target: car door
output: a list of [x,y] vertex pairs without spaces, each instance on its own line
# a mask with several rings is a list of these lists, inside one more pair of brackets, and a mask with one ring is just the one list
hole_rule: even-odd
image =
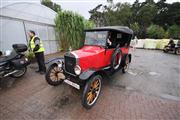
[[109,66],[111,63],[112,55],[114,51],[114,48],[109,48],[111,49],[106,49],[105,51],[104,58],[104,62],[105,66]]

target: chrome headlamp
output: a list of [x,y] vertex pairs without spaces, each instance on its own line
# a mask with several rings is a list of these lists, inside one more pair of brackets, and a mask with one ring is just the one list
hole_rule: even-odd
[[81,71],[81,67],[78,65],[77,64],[74,68],[74,71],[76,75],[80,75]]

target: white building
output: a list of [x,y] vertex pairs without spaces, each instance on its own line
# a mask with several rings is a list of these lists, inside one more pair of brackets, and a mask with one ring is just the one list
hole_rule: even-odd
[[45,54],[48,54],[57,52],[59,48],[59,44],[58,43],[57,38],[55,35],[55,26],[54,19],[56,15],[56,12],[47,7],[37,3],[28,3],[24,2],[22,3],[17,3],[9,4],[0,8],[0,51],[11,50],[12,48],[12,44],[17,43],[23,43],[27,44],[29,38],[27,34],[28,29],[29,30],[34,30],[38,36],[42,39],[45,47]]

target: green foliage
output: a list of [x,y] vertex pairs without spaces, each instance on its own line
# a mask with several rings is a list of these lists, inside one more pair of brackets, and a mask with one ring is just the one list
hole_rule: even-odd
[[26,55],[26,57],[30,60],[36,59],[35,58],[35,54],[32,52],[28,52]]
[[153,19],[157,11],[156,5],[155,5],[153,1],[149,0],[151,1],[146,0],[146,2],[144,2],[141,4],[137,3],[137,9],[136,6],[134,6],[135,8],[132,7],[132,10],[135,9],[135,11],[133,11],[133,17],[135,18],[133,18],[139,25],[140,29],[138,30],[141,30],[137,33],[139,33],[138,36],[142,37],[140,38],[145,38],[146,36],[146,30],[148,26],[150,26]]
[[86,20],[81,16],[78,14],[74,13],[70,11],[60,11],[62,12],[58,12],[58,13],[55,20],[56,28],[56,30],[59,35],[60,43],[61,47],[63,50],[67,50],[71,47],[73,49],[77,49],[82,46],[84,38],[84,29],[88,29],[94,27],[94,24],[91,22]]
[[55,11],[56,12],[61,11],[61,6],[55,3],[54,3],[50,0],[42,0],[41,3],[41,4],[46,6]]
[[84,29],[90,29],[95,27],[95,26],[94,22],[88,20],[84,20]]
[[180,25],[180,2],[176,2],[171,4],[166,3],[162,0],[160,1],[156,4],[158,8],[158,11],[155,16],[153,20],[154,24],[157,24],[165,28],[166,29],[168,29],[168,27],[173,25],[175,24]]
[[[162,38],[167,37],[167,33],[165,32],[163,28],[157,25],[150,25],[152,26],[148,27],[147,32],[149,38],[153,38],[158,39]],[[165,35],[166,35],[166,36],[165,37]]]
[[138,35],[138,33],[140,30],[139,24],[136,22],[131,24],[130,23],[130,28],[133,30],[135,35]]
[[[108,18],[109,18],[110,21],[112,21],[113,24],[110,23],[112,22],[107,23],[110,25],[118,25],[116,24],[121,25],[129,26],[131,21],[132,16],[131,5],[127,3],[122,4],[118,3],[116,5],[116,11],[112,12],[112,14],[110,14]],[[111,15],[112,16],[114,16],[113,20],[111,20]]]
[[167,38],[165,39],[169,38],[169,32],[167,30],[164,35],[164,38]]
[[[162,27],[166,31],[164,36],[166,39],[169,35],[167,29],[171,26],[175,24],[180,26],[180,2],[176,2],[171,4],[167,3],[166,4],[166,0],[159,0],[159,1],[155,3],[154,0],[145,0],[145,2],[139,2],[139,0],[137,0],[131,5],[127,3],[113,3],[113,0],[107,0],[108,4],[109,2],[111,4],[101,5],[103,4],[98,5],[93,9],[88,12],[91,14],[90,19],[91,20],[97,25],[95,26],[101,26],[116,25],[116,26],[120,25],[124,26],[128,26],[133,29],[136,34],[137,34],[138,38],[143,38],[147,37],[147,28],[152,24],[158,25]],[[161,31],[159,32],[163,32],[162,28]],[[169,36],[174,36],[174,35],[169,34],[171,35]]]
[[91,14],[90,20],[92,20],[95,24],[96,22],[96,26],[102,26],[107,25],[105,26],[112,25],[110,26],[115,25],[125,25],[129,26],[129,25],[131,21],[132,16],[131,5],[128,3],[122,3],[124,4],[118,3],[114,5],[112,5],[112,2],[109,6],[103,5],[101,4],[97,6],[93,9],[88,12]]
[[156,6],[153,4],[144,4],[146,5],[142,6],[141,7],[136,14],[136,16],[138,23],[142,26],[146,26],[146,27],[150,25],[153,18],[156,13],[157,9],[156,11]]
[[91,14],[90,20],[94,22],[96,25],[97,26],[101,26],[107,23],[104,22],[106,21],[105,14],[98,11],[98,10],[102,8],[104,6],[101,4],[99,5],[98,5],[93,9],[88,12]]
[[180,25],[174,25],[170,26],[168,30],[169,34],[169,35],[171,38],[175,38],[179,39],[180,37]]

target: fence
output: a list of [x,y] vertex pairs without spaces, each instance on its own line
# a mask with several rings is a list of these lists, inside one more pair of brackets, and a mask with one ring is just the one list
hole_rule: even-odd
[[[170,39],[139,39],[136,45],[134,46],[137,48],[152,49],[163,49],[165,45],[167,45],[168,44]],[[178,40],[174,40],[175,44],[177,44]]]

